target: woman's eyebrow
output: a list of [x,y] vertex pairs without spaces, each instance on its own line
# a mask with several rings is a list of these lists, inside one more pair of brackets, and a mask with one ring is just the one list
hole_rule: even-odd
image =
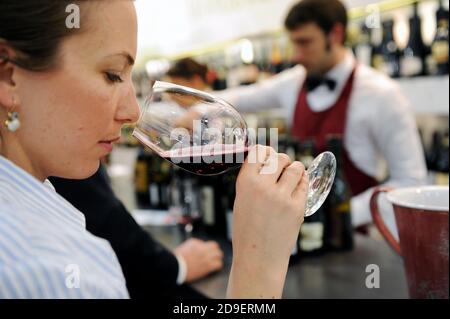
[[123,51],[125,52],[121,52],[114,54],[112,54],[105,57],[112,57],[119,56],[125,58],[127,62],[128,66],[133,66],[135,62],[135,60],[132,56],[132,55],[127,52]]

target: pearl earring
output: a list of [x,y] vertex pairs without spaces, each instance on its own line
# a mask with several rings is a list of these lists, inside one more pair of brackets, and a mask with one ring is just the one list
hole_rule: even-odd
[[17,112],[8,112],[8,118],[5,122],[5,126],[7,127],[9,131],[14,132],[16,132],[20,127],[21,122],[20,124],[19,116]]

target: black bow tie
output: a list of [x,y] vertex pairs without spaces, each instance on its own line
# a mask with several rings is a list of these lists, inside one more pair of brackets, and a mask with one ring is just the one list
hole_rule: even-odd
[[325,85],[332,91],[335,89],[337,84],[335,80],[324,77],[323,76],[311,75],[312,76],[308,76],[305,83],[306,87],[309,92],[314,90],[318,87],[324,85]]

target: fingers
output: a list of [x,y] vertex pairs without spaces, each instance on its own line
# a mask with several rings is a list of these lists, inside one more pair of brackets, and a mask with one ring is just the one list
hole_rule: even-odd
[[214,241],[209,241],[205,243],[205,245],[209,251],[209,263],[210,267],[209,271],[215,271],[219,270],[224,267],[223,266],[223,262],[224,254],[220,247],[218,243]]
[[295,189],[292,195],[295,201],[296,200],[306,203],[309,187],[309,179],[308,175],[306,171],[303,172],[302,178],[300,182]]
[[211,241],[207,241],[205,242],[209,247],[213,248],[220,249],[220,248],[219,244],[215,241],[209,240]]
[[183,244],[194,244],[196,245],[205,243],[203,242],[205,241],[196,238],[190,238],[186,240]]
[[300,162],[296,161],[291,164],[285,168],[278,182],[281,188],[286,190],[289,194],[293,194],[297,187],[301,181],[305,171],[304,165]]
[[215,257],[223,258],[224,254],[220,247],[218,243],[214,241],[207,241],[206,244],[208,248],[211,252],[212,256]]
[[291,164],[291,160],[288,155],[280,153],[271,153],[271,154],[264,165],[260,171],[260,175],[266,175],[273,183],[277,183],[279,179],[285,168]]
[[213,266],[212,272],[213,271],[217,271],[223,268],[224,265],[222,259],[218,260]]
[[243,166],[242,173],[249,175],[255,175],[259,173],[264,164],[264,163],[271,153],[276,153],[272,148],[259,145],[257,145],[251,148]]

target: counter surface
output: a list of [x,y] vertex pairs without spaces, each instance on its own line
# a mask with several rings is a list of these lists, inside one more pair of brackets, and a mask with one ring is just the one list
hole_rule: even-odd
[[[289,267],[283,297],[289,299],[355,299],[359,298],[378,299],[401,299],[408,298],[407,284],[402,259],[385,242],[357,234],[355,238],[355,249],[349,252],[329,253],[322,256],[312,257],[305,257]],[[196,289],[211,298],[225,298],[229,271],[231,266],[232,254],[231,244],[223,239],[218,241],[225,254],[224,267],[221,271],[213,274],[193,284]],[[145,229],[155,238],[171,250],[183,241],[183,236],[177,227],[169,226],[160,227],[146,226]],[[375,265],[379,267],[379,288],[370,289],[366,287],[366,279],[374,274],[374,270],[368,265]],[[199,238],[206,239],[206,237],[198,235]]]

